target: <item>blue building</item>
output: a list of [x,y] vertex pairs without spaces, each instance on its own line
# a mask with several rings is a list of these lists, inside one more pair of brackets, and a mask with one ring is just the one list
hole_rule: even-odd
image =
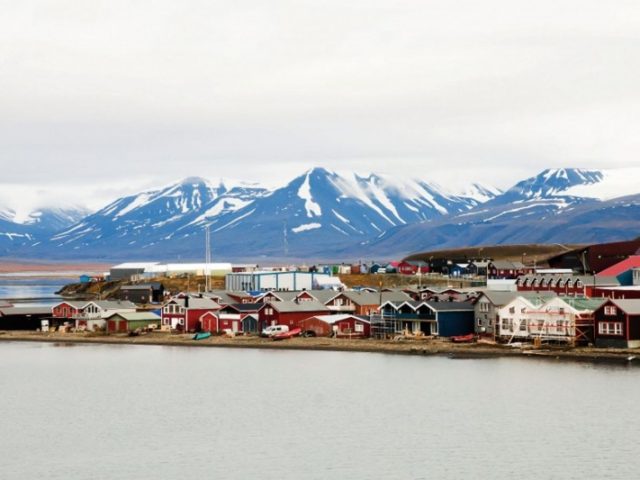
[[385,317],[394,318],[401,329],[410,333],[447,337],[466,335],[474,332],[474,306],[471,302],[423,301],[416,301],[394,302],[388,301],[381,306],[381,310]]

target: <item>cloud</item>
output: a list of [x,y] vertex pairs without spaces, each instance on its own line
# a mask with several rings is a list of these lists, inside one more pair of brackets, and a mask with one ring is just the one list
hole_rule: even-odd
[[633,1],[566,0],[518,2],[504,0],[404,1],[214,1],[156,2],[34,0],[5,4],[0,21],[0,160],[4,196],[11,185],[45,193],[32,196],[95,204],[106,202],[109,196],[190,176],[245,178],[272,184],[312,166],[415,175],[429,179],[466,178],[502,187],[548,166],[621,167],[637,163],[640,96],[640,57],[637,53],[640,6]]

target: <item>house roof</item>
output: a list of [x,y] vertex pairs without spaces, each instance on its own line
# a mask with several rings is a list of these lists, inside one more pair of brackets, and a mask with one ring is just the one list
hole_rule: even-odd
[[478,300],[483,296],[487,298],[493,305],[501,307],[507,304],[517,297],[530,298],[538,298],[546,300],[558,296],[554,291],[528,292],[495,291],[488,290],[483,292],[482,292]]
[[402,302],[413,299],[406,293],[402,291],[382,291],[382,303],[389,301],[394,302]]
[[85,306],[91,303],[95,304],[100,308],[105,310],[120,309],[135,309],[136,305],[132,302],[123,300],[121,301],[98,300],[96,301],[88,301],[82,306]]
[[12,307],[0,308],[0,316],[19,315],[36,315],[51,314],[51,309],[48,307]]
[[397,309],[402,307],[403,305],[407,305],[414,310],[416,310],[423,306],[425,306],[437,312],[452,311],[474,311],[474,305],[470,302],[433,301],[422,301],[406,300],[401,302],[397,302],[389,301],[384,303],[383,305],[391,305]]
[[273,291],[269,292],[265,292],[267,293],[265,295],[270,293],[271,294],[278,298],[282,301],[293,301],[297,296],[300,292],[301,291]]
[[262,303],[233,303],[235,304],[230,304],[224,307],[226,309],[232,309],[239,312],[256,312],[268,304]]
[[370,323],[370,320],[365,317],[353,315],[345,314],[339,314],[337,315],[318,315],[311,317],[306,320],[312,319],[316,319],[324,322],[328,324],[333,324],[338,322],[352,319],[366,323]]
[[118,269],[141,269],[143,270],[152,266],[158,265],[158,262],[125,262],[111,267],[111,270]]
[[[222,307],[216,302],[210,298],[203,297],[203,298],[196,297],[194,298],[189,298],[189,308],[196,309],[219,309]],[[168,302],[174,302],[179,305],[185,307],[185,298],[173,298]]]
[[83,307],[89,302],[87,301],[80,301],[64,300],[52,306],[55,307],[64,304],[66,304],[71,306],[77,309],[81,309]]
[[298,312],[307,312],[330,311],[324,304],[316,301],[303,301],[298,303],[294,302],[286,301],[279,302],[273,302],[269,305],[276,310],[281,313]]
[[420,302],[428,306],[435,311],[439,312],[454,311],[474,311],[474,305],[470,302],[440,302],[427,301],[423,302]]
[[605,298],[594,298],[572,297],[558,297],[563,301],[576,310],[581,311],[592,311],[596,310],[603,304],[608,300]]
[[613,299],[612,302],[627,314],[636,315],[640,315],[640,299]]
[[640,255],[632,255],[618,263],[598,273],[597,276],[611,276],[616,277],[634,268],[640,267]]
[[350,300],[354,303],[358,305],[378,305],[380,302],[380,294],[366,291],[346,291],[341,293]]
[[120,317],[128,321],[157,321],[161,319],[159,316],[152,312],[117,312],[110,315],[105,318],[109,319],[115,316]]
[[[308,290],[304,291],[321,303],[325,304],[342,292],[331,290]],[[304,292],[299,292],[300,294]]]
[[497,260],[490,263],[495,268],[499,270],[518,270],[526,268],[521,262],[515,262],[503,260]]

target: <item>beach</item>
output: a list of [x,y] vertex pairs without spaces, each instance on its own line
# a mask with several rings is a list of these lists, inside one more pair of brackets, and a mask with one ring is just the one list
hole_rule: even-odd
[[637,352],[632,349],[608,349],[584,347],[549,346],[545,345],[539,348],[534,348],[530,345],[514,346],[485,342],[458,344],[442,339],[424,338],[393,340],[330,338],[321,337],[311,338],[298,337],[281,341],[277,341],[252,335],[230,337],[226,336],[214,336],[201,340],[193,340],[193,334],[171,334],[163,332],[155,332],[134,336],[124,334],[66,333],[53,332],[47,333],[27,331],[0,331],[0,342],[51,342],[61,344],[93,344],[158,345],[182,347],[259,349],[362,352],[389,354],[433,356],[446,356],[452,358],[481,358],[512,357],[545,359],[560,361],[606,362],[640,366],[640,356],[636,358]]

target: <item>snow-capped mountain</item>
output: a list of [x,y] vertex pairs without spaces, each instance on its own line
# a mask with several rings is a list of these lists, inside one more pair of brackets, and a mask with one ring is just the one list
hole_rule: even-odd
[[359,258],[401,255],[435,248],[486,244],[548,242],[587,242],[635,237],[640,226],[640,190],[632,181],[640,171],[549,169],[519,182],[504,192],[472,182],[457,191],[418,179],[401,179],[390,175],[342,173],[315,168],[270,191],[257,185],[223,182],[210,183],[202,178],[189,178],[166,187],[121,198],[69,226],[72,216],[58,215],[63,228],[43,236],[41,227],[53,216],[42,210],[17,223],[11,212],[0,209],[0,247],[3,251],[30,257],[52,258],[123,259],[148,258],[173,260],[201,259],[204,255],[205,228],[210,230],[213,256],[218,258],[259,260],[266,257],[325,258]]
[[267,192],[264,188],[246,185],[227,186],[224,182],[214,185],[201,178],[191,177],[182,181],[157,190],[151,190],[118,199],[97,212],[84,218],[75,224],[51,236],[42,248],[59,252],[73,251],[81,255],[93,252],[98,256],[117,256],[118,251],[128,252],[149,249],[155,252],[171,247],[173,242],[176,250],[182,249],[189,256],[185,238],[199,225],[199,231],[210,215],[226,215],[246,205]]
[[[601,215],[606,209],[615,207],[598,199],[607,197],[604,192],[611,192],[613,184],[631,172],[589,170],[562,168],[544,170],[540,174],[522,181],[469,212],[450,216],[435,222],[410,225],[389,230],[381,237],[372,241],[367,246],[374,251],[383,251],[393,248],[397,251],[415,251],[438,248],[509,243],[554,242],[570,242],[575,243],[604,240],[623,239],[636,236],[638,231],[608,230],[600,227],[609,220]],[[640,193],[640,186],[634,188],[627,181],[628,187],[619,189],[621,194]],[[636,218],[629,207],[623,214],[632,225]],[[616,219],[619,223],[622,210],[618,205]],[[573,224],[577,221],[582,221],[578,226]]]
[[0,254],[10,254],[16,247],[33,244],[47,238],[56,232],[77,222],[87,215],[89,211],[80,207],[47,207],[28,212],[18,213],[10,208],[0,208]]
[[[285,251],[292,255],[301,255],[328,252],[333,248],[346,245],[381,234],[390,227],[437,218],[450,214],[468,210],[480,204],[478,198],[460,197],[448,193],[441,187],[417,180],[403,180],[387,176],[371,174],[362,176],[354,173],[338,173],[315,167],[281,187],[230,214],[209,219],[214,242],[218,244],[218,250],[231,255],[246,255],[247,247],[264,255],[283,255]],[[491,189],[476,190],[477,195],[488,195]],[[242,243],[233,242],[240,236]]]
[[477,185],[471,187],[467,196],[454,195],[437,185],[411,179],[399,179],[384,175],[339,174],[315,167],[281,187],[270,191],[260,187],[240,184],[230,187],[222,183],[213,185],[200,178],[189,178],[170,186],[119,199],[51,237],[38,248],[56,257],[72,252],[77,256],[105,257],[138,255],[171,258],[200,258],[204,249],[204,228],[210,229],[214,254],[238,258],[268,255],[303,255],[330,250],[334,247],[349,245],[381,234],[390,227],[437,218],[469,210],[495,195],[494,189]]

